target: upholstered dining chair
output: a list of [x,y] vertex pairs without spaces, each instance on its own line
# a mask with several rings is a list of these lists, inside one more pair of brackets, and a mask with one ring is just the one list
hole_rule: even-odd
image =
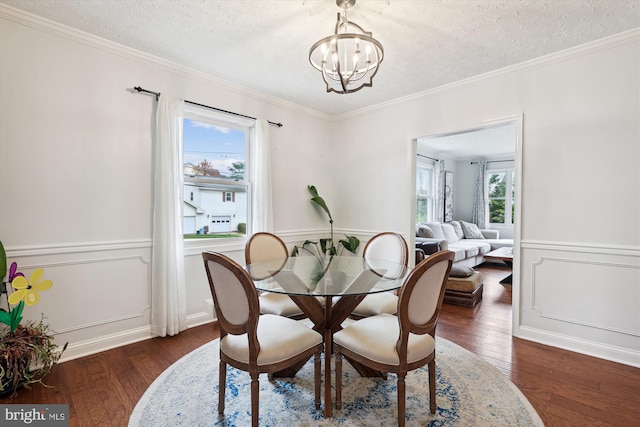
[[276,372],[304,362],[314,355],[315,404],[316,409],[320,409],[320,355],[323,348],[323,339],[322,335],[298,321],[284,317],[270,314],[259,314],[258,294],[251,278],[243,268],[231,259],[221,254],[213,252],[202,252],[204,264],[211,291],[220,331],[218,414],[223,415],[225,406],[226,368],[228,364],[240,370],[248,372],[251,378],[251,408],[252,426],[258,427],[259,411],[259,374]]
[[[398,264],[398,268],[405,268],[408,264],[408,246],[404,238],[400,234],[393,232],[384,232],[376,235],[367,242],[363,251],[363,256],[366,262],[370,265],[375,272],[375,260],[381,260],[392,261]],[[383,313],[395,314],[397,309],[398,298],[395,292],[385,292],[367,295],[363,300],[353,311],[350,317],[354,319],[358,319]],[[405,271],[389,271],[385,272],[385,277],[392,277],[397,274],[401,276]]]
[[[276,235],[268,232],[259,232],[252,235],[245,245],[245,261],[247,265],[253,262],[282,259],[282,267],[286,263],[288,256],[287,248],[283,241]],[[260,312],[264,314],[273,314],[291,318],[297,320],[307,317],[304,313],[294,302],[288,295],[266,292],[259,294]]]
[[435,377],[436,373],[435,350],[435,332],[440,311],[442,306],[446,283],[455,254],[450,251],[440,251],[430,256],[415,267],[408,275],[399,291],[397,315],[385,313],[359,320],[333,334],[333,346],[336,362],[336,407],[340,410],[342,399],[342,355],[363,365],[382,372],[397,374],[397,389],[398,423],[400,427],[405,425],[406,388],[405,379],[407,373],[428,364],[430,409],[431,413],[436,412],[436,402]]

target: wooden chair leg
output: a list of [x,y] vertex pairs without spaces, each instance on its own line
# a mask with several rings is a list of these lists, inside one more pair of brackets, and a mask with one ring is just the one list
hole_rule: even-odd
[[398,415],[398,427],[404,427],[405,425],[406,387],[405,378],[406,372],[398,372],[397,389],[397,395]]
[[317,351],[314,355],[314,372],[315,394],[315,408],[319,411],[321,402],[320,403],[321,381],[321,352]]
[[[342,385],[342,356],[339,352],[335,352],[335,365],[336,373],[335,371],[336,394],[336,409],[341,409],[342,399],[341,393]],[[327,384],[324,385],[327,387]]]
[[251,409],[252,423],[252,427],[258,427],[259,413],[259,377],[257,372],[251,372]]
[[428,365],[429,377],[429,388],[430,408],[431,414],[435,414],[437,406],[436,403],[436,370],[435,359]]
[[226,380],[226,363],[220,359],[219,366],[219,375],[218,408],[218,414],[224,414],[225,402]]

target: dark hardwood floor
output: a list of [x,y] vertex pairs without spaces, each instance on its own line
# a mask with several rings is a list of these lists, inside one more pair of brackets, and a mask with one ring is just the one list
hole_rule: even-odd
[[[444,305],[438,327],[438,335],[465,347],[496,367],[518,386],[536,409],[547,426],[615,426],[624,427],[640,425],[640,369],[607,361],[511,337],[511,286],[498,283],[510,271],[497,267],[478,267],[485,277],[484,300],[474,308]],[[65,403],[70,405],[70,426],[126,426],[131,412],[140,397],[157,376],[182,356],[219,335],[216,325],[206,325],[189,329],[175,337],[157,338],[56,365],[45,381],[54,387],[33,386],[31,390],[22,390],[14,400],[2,399],[0,403]]]

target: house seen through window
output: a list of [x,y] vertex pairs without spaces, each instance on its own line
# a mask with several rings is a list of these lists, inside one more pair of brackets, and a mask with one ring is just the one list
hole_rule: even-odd
[[185,239],[229,237],[246,237],[246,226],[250,219],[248,198],[249,180],[247,175],[248,149],[252,136],[251,129],[248,125],[225,119],[225,115],[195,108],[186,110],[183,125],[183,168],[184,178],[183,231]]

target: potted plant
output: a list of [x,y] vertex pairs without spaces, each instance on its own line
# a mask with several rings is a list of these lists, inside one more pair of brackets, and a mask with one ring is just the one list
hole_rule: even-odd
[[[338,251],[334,242],[334,237],[333,220],[330,211],[323,198],[319,196],[317,189],[313,185],[309,185],[308,189],[312,196],[311,201],[320,207],[327,215],[329,219],[330,231],[330,237],[319,239],[319,241],[313,241],[307,240],[300,246],[294,246],[292,250],[292,256],[296,256],[303,250],[317,257],[338,255]],[[345,235],[345,239],[339,240],[338,244],[351,253],[355,254],[360,243],[358,238],[354,236]]]
[[28,321],[21,325],[24,306],[32,306],[38,303],[40,297],[38,292],[51,288],[53,284],[51,280],[40,280],[44,272],[41,268],[34,270],[29,280],[21,273],[17,271],[17,263],[12,263],[7,275],[7,264],[6,253],[3,245],[0,240],[0,305],[5,298],[7,310],[0,307],[0,396],[8,395],[15,396],[20,387],[28,387],[34,383],[45,384],[41,381],[51,370],[67,347],[67,343],[60,349],[55,343],[48,326],[44,321],[44,317],[37,321]]
[[360,243],[359,239],[355,236],[345,235],[345,239],[339,240],[336,245],[334,238],[333,219],[329,209],[325,201],[318,193],[317,189],[312,185],[308,185],[308,191],[312,194],[311,201],[318,206],[325,212],[329,219],[330,231],[330,237],[326,238],[322,238],[317,241],[306,240],[302,245],[293,247],[291,255],[293,257],[297,256],[303,251],[315,257],[318,262],[318,268],[315,274],[314,282],[317,283],[326,275],[333,260],[334,256],[338,255],[338,247],[341,247],[340,252],[344,249],[351,253],[356,253]]

